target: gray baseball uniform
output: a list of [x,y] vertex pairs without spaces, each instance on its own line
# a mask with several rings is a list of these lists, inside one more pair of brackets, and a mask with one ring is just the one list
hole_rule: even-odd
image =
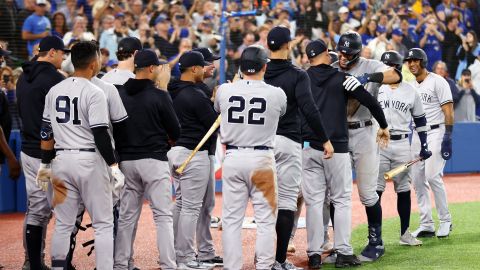
[[108,127],[108,107],[104,92],[85,78],[72,77],[65,80],[53,87],[46,97],[43,121],[51,124],[54,136],[57,155],[52,162],[52,181],[54,186],[53,205],[55,210],[56,222],[55,229],[52,239],[52,269],[63,269],[69,246],[70,235],[74,228],[79,204],[83,201],[92,219],[95,236],[96,269],[113,269],[113,218],[111,214],[112,202],[110,177],[107,164],[97,151],[91,128],[103,126]]
[[243,264],[241,249],[241,231],[246,205],[251,198],[255,213],[255,219],[257,226],[256,253],[256,269],[270,269],[275,261],[275,247],[276,237],[275,228],[277,213],[277,201],[276,166],[273,150],[276,130],[278,125],[278,119],[286,112],[286,96],[283,90],[269,85],[262,81],[241,80],[230,84],[221,85],[217,93],[214,106],[216,111],[221,113],[222,119],[220,131],[221,142],[228,145],[223,167],[223,189],[222,193],[223,201],[223,225],[222,240],[224,251],[224,269],[241,269]]
[[312,205],[324,205],[325,195],[328,189],[330,195],[330,199],[333,203],[335,207],[335,213],[333,221],[335,225],[334,235],[335,247],[339,253],[346,255],[353,255],[353,249],[350,243],[351,231],[351,201],[352,183],[351,162],[349,153],[335,153],[331,159],[323,159],[323,152],[307,146],[303,151],[303,158],[302,162],[303,170],[303,175],[302,190],[305,200],[307,213],[306,214],[307,238],[308,248],[307,253],[309,257],[315,254],[322,254],[322,249],[325,239],[323,207],[309,207]]
[[[446,191],[442,178],[443,174],[443,170],[446,162],[441,155],[441,145],[445,129],[445,117],[441,107],[443,105],[452,102],[452,95],[448,84],[444,78],[434,73],[429,73],[422,83],[412,82],[419,94],[426,114],[427,123],[432,129],[426,133],[428,134],[427,140],[429,149],[432,153],[431,157],[425,161],[416,164],[412,166],[413,180],[413,184],[416,192],[417,200],[420,210],[420,225],[433,230],[434,226],[434,222],[432,216],[432,206],[430,200],[429,187],[432,189],[434,196],[440,222],[451,222],[451,216],[449,212]],[[420,143],[418,136],[414,136],[412,142],[412,149],[414,155],[420,151]]]
[[[349,113],[348,120],[349,124],[358,123],[361,128],[353,129],[349,129],[349,149],[352,155],[356,176],[356,180],[359,194],[362,204],[368,207],[373,206],[378,200],[378,196],[376,190],[379,167],[379,153],[378,146],[376,142],[376,133],[378,128],[375,124],[368,126],[365,125],[366,121],[372,121],[372,116],[369,110],[364,106],[355,101],[350,100],[348,104],[348,109]],[[360,57],[357,63],[350,70],[342,70],[339,66],[337,61],[331,65],[354,76],[359,76],[365,73],[383,72],[390,67],[376,60],[371,60]],[[376,83],[368,83],[364,88],[375,97],[377,97],[380,84]]]
[[[390,129],[390,135],[393,136],[389,144],[386,148],[380,150],[380,165],[378,179],[377,190],[384,192],[386,183],[383,176],[386,172],[407,162],[411,159],[412,155],[410,149],[410,143],[408,139],[408,134],[411,134],[410,125],[412,118],[416,118],[425,116],[420,96],[412,85],[406,82],[402,82],[394,89],[389,85],[381,85],[377,98],[383,110]],[[406,192],[410,190],[411,176],[410,170],[406,170],[393,178],[394,184],[395,193]]]

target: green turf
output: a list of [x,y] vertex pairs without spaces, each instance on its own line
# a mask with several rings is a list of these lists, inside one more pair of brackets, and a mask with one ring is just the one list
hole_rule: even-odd
[[[353,269],[412,269],[416,270],[431,269],[480,269],[480,202],[471,203],[455,204],[450,205],[450,210],[452,214],[453,226],[453,230],[448,238],[441,239],[435,238],[421,238],[423,245],[418,247],[407,247],[398,245],[399,237],[399,218],[395,218],[384,220],[383,225],[383,238],[386,245],[386,254],[376,262],[372,263],[365,263],[360,267]],[[367,241],[366,236],[367,224],[355,228],[352,234],[352,244],[354,248],[355,254],[359,254],[363,248]],[[418,214],[412,214],[411,221],[411,231],[415,230],[418,224],[419,217]],[[323,269],[336,269],[331,265],[324,265]],[[437,220],[436,215],[433,219]]]

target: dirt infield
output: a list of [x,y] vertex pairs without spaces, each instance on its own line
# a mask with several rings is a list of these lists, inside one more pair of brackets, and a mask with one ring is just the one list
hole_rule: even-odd
[[[0,244],[1,248],[0,257],[0,263],[7,269],[20,269],[24,259],[21,234],[24,214],[1,214],[0,219]],[[148,269],[158,269],[155,230],[152,213],[145,202],[139,224],[135,245],[135,253],[134,257],[137,265],[143,270]],[[473,175],[456,175],[445,177],[449,203],[475,201],[480,201],[480,174]],[[78,236],[74,262],[78,269],[94,269],[94,255],[87,257],[88,249],[82,248],[81,244],[93,238],[93,230],[89,229],[85,232],[80,232]],[[253,262],[255,235],[255,230],[244,230],[243,239],[244,269],[254,269]],[[307,260],[305,251],[306,247],[306,232],[303,228],[297,231],[295,241],[297,251],[294,256],[289,256],[289,260],[301,266],[306,266]],[[396,197],[393,191],[392,183],[388,183],[387,190],[382,197],[383,214],[385,218],[396,216]],[[356,188],[354,184],[352,220],[353,226],[367,222],[364,209],[359,200]],[[213,228],[213,234],[218,255],[222,255],[221,242],[221,232]],[[46,258],[49,258],[50,242],[54,223],[53,219],[50,224],[47,239]],[[217,203],[213,214],[221,217],[221,195],[217,194]],[[416,196],[412,195],[413,201],[412,205],[413,211],[417,211]],[[247,210],[247,215],[252,217],[252,210],[250,206]],[[87,215],[84,224],[89,223]],[[418,224],[412,224],[413,228]]]

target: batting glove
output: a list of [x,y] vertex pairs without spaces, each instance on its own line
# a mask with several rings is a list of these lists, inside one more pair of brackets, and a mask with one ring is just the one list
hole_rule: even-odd
[[451,134],[446,132],[444,135],[443,140],[441,146],[441,153],[442,157],[444,160],[448,160],[451,158],[452,154],[452,143]]
[[361,84],[364,85],[370,82],[370,79],[369,74],[365,73],[363,75],[356,77]]
[[431,158],[432,152],[428,150],[428,146],[427,143],[424,143],[424,145],[422,145],[419,156],[424,160],[428,159],[430,156]]
[[344,80],[343,85],[345,89],[345,90],[349,91],[353,91],[355,90],[362,85],[361,83],[356,77],[352,76],[347,76],[345,82]]
[[39,188],[46,192],[48,189],[48,185],[51,180],[51,168],[50,164],[47,164],[41,163],[37,173],[36,179],[36,183]]
[[122,173],[117,164],[110,166],[111,171],[111,175],[113,176],[115,182],[114,185],[114,189],[113,191],[117,197],[119,195],[120,191],[124,185],[125,181],[125,177],[123,173]]

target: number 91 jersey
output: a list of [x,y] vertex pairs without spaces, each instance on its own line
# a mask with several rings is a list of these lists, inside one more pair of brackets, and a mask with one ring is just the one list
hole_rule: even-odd
[[285,115],[287,104],[287,99],[284,91],[280,88],[269,85],[263,81],[251,80],[240,80],[235,82],[221,85],[217,91],[214,105],[217,112],[221,113],[222,117],[220,128],[220,134],[222,143],[235,146],[242,147],[267,146],[273,149],[274,144],[274,140],[280,116]]
[[100,127],[108,127],[109,117],[106,98],[103,91],[85,78],[73,77],[64,80],[51,88],[45,99],[45,106],[43,116],[43,121],[51,124],[55,140],[55,148],[71,149],[88,148],[95,148],[95,144],[91,128]]

